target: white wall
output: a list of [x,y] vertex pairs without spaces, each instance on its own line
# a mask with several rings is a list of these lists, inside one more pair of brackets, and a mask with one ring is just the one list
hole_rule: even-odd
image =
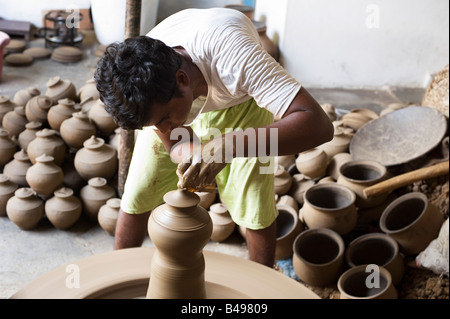
[[426,87],[432,74],[439,72],[449,61],[449,1],[444,0],[268,0],[256,0],[255,19],[267,21],[269,38],[279,38],[279,45],[282,55],[282,64],[300,81],[307,87],[317,87],[375,88],[385,86]]

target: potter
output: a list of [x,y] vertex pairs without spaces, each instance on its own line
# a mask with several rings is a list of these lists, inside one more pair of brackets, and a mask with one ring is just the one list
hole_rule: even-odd
[[208,314],[209,316],[210,317],[214,315],[214,312],[216,307],[214,306],[201,306],[193,305],[190,303],[189,302],[187,306],[182,306],[181,311],[182,314]]

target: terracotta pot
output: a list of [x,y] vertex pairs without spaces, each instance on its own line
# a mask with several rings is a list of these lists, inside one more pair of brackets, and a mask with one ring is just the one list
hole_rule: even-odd
[[234,232],[236,225],[232,219],[225,205],[220,203],[211,206],[209,212],[213,225],[213,230],[211,236],[211,240],[218,242],[223,242]]
[[12,160],[14,155],[17,150],[17,146],[16,144],[11,138],[8,131],[0,128],[0,168],[1,168],[6,164]]
[[295,164],[296,157],[294,156],[296,155],[289,155],[287,156],[279,156],[275,157],[276,162],[276,165],[280,165],[286,170],[288,170],[291,166]]
[[14,110],[14,109],[17,105],[9,99],[9,97],[2,95],[0,95],[0,123],[2,123],[2,120],[5,114],[9,112]]
[[344,259],[345,245],[341,236],[337,233],[329,229],[323,228],[305,230],[297,236],[293,244],[293,263],[294,271],[301,280],[306,283],[313,286],[325,286],[335,284],[342,273],[344,269],[345,263]]
[[292,177],[286,170],[283,166],[279,165],[278,165],[275,171],[274,176],[274,190],[275,194],[282,195],[286,194],[290,189],[292,185]]
[[98,221],[98,213],[100,208],[110,199],[116,197],[116,192],[113,187],[109,186],[106,179],[100,177],[90,178],[87,185],[82,188],[79,195],[83,205],[83,212],[90,220],[94,221]]
[[356,207],[363,208],[374,207],[382,204],[386,199],[389,194],[387,192],[383,194],[369,198],[364,195],[364,190],[369,187],[382,181],[387,178],[387,168],[378,162],[365,160],[359,160],[355,161],[350,161],[340,166],[340,175],[337,181],[338,183],[347,187],[356,193]]
[[120,205],[121,201],[119,198],[110,198],[105,204],[100,207],[98,214],[98,222],[102,229],[103,229],[109,234],[113,236],[115,235],[115,230],[120,209]]
[[300,153],[296,161],[296,166],[299,172],[312,179],[319,179],[325,176],[328,164],[328,157],[326,153],[322,150],[316,148]]
[[203,254],[203,249],[211,237],[213,226],[211,219],[207,211],[198,205],[200,199],[196,194],[178,190],[164,195],[165,204],[155,209],[150,216],[148,226],[149,235],[156,248],[151,267],[150,281],[148,289],[147,297],[154,299],[206,299],[205,279],[204,275],[205,267],[205,262]]
[[404,274],[404,260],[400,253],[398,244],[394,239],[383,233],[370,233],[361,236],[353,240],[347,247],[345,257],[347,264],[351,267],[362,265],[368,265],[372,264],[384,267],[386,269],[390,272],[392,278],[392,282],[394,286],[401,282]]
[[379,225],[382,231],[395,239],[398,243],[402,252],[407,255],[414,255],[419,253],[425,249],[438,235],[441,227],[444,221],[444,216],[436,206],[430,202],[425,194],[417,192],[413,192],[402,196],[393,201],[385,210],[380,218]]
[[29,122],[36,122],[47,123],[47,117],[49,109],[53,106],[53,101],[49,97],[40,95],[32,98],[28,101],[25,107],[25,113],[26,117]]
[[46,96],[53,100],[54,104],[58,103],[59,100],[64,99],[69,99],[75,101],[77,100],[76,88],[71,81],[67,80],[62,80],[58,75],[49,79],[46,84],[47,88],[45,95]]
[[359,109],[354,109],[349,112],[349,113],[342,116],[342,121],[344,126],[349,127],[356,131],[369,122],[373,120],[378,118],[378,114],[371,110],[363,108],[357,108]]
[[102,136],[110,136],[115,130],[118,126],[112,117],[105,109],[104,103],[99,99],[93,104],[88,114],[91,120],[97,128]]
[[67,149],[67,147],[64,142],[61,138],[57,136],[57,132],[55,130],[49,129],[44,128],[36,133],[36,138],[29,143],[27,148],[27,152],[31,162],[35,164],[37,160],[36,159],[43,154],[46,154],[53,157],[56,165],[62,166],[65,156]]
[[293,245],[294,241],[299,234],[304,230],[303,224],[299,220],[298,215],[298,211],[294,209],[290,206],[281,204],[276,205],[279,214],[276,220],[277,230],[277,234],[275,254],[275,260],[283,260],[287,259],[292,258],[293,254]]
[[94,79],[90,79],[79,89],[78,96],[79,100],[82,101],[90,97],[94,100],[100,99],[99,98],[99,93],[96,87],[96,85]]
[[92,107],[92,106],[96,104],[98,99],[93,99],[93,97],[88,97],[83,99],[82,99],[80,103],[80,107],[81,111],[82,111],[88,114],[89,115],[90,110]]
[[[379,267],[379,279],[377,279],[378,283],[371,283],[371,277],[373,273],[368,269],[366,265],[361,265],[349,269],[340,276],[337,286],[340,293],[340,299],[397,299],[398,297],[397,292],[392,283],[392,279],[390,273],[384,267]],[[368,287],[367,282],[376,285],[373,287]]]
[[6,174],[0,174],[0,216],[6,216],[6,206],[9,199],[14,196],[15,191],[18,189],[18,185],[12,181],[10,179]]
[[18,136],[21,132],[25,130],[25,126],[28,122],[25,115],[25,111],[23,106],[16,106],[13,111],[11,111],[7,113],[3,116],[2,123],[2,127],[10,133],[8,134],[12,137],[18,137]]
[[71,118],[73,113],[77,112],[74,101],[69,99],[60,99],[56,105],[52,106],[48,112],[48,122],[51,128],[59,132],[61,124],[65,120]]
[[44,213],[44,201],[35,194],[31,188],[20,188],[15,191],[14,196],[9,199],[7,203],[6,210],[8,218],[14,223],[22,230],[29,230],[35,228],[38,224],[42,218]]
[[18,142],[21,149],[26,150],[27,150],[29,143],[36,138],[36,133],[41,130],[42,130],[42,123],[40,122],[35,122],[34,121],[27,123],[25,126],[25,130],[20,133],[18,137]]
[[83,143],[83,148],[77,151],[74,161],[75,168],[82,178],[87,181],[94,177],[102,177],[109,180],[116,174],[118,166],[117,152],[112,147],[105,143],[103,139],[93,136]]
[[74,161],[75,153],[69,151],[66,155],[63,166],[62,166],[64,177],[63,183],[67,187],[72,189],[77,196],[80,190],[88,183],[79,175],[74,166]]
[[3,173],[8,176],[11,181],[15,183],[21,187],[29,187],[28,183],[26,180],[26,172],[33,164],[31,163],[27,154],[22,148],[20,151],[14,154],[14,159],[5,165]]
[[32,97],[40,95],[42,93],[35,87],[27,87],[29,88],[22,89],[16,92],[13,99],[14,103],[19,106],[26,106],[27,103]]
[[286,205],[292,207],[297,213],[299,209],[298,202],[292,196],[288,195],[284,195],[277,198],[276,199],[276,204],[279,205]]
[[351,154],[347,153],[340,153],[335,155],[331,158],[331,159],[328,165],[328,174],[336,181],[337,181],[340,175],[340,169],[342,165],[353,160]]
[[44,206],[46,215],[49,220],[55,228],[63,230],[67,229],[73,226],[79,219],[82,213],[82,203],[78,198],[74,196],[73,190],[69,188],[64,187],[58,189],[54,192],[54,196],[46,201]]
[[303,205],[304,203],[304,193],[311,187],[315,185],[315,181],[309,178],[308,178],[302,174],[297,174],[293,176],[293,182],[291,188],[288,193],[291,196],[300,204]]
[[354,203],[356,198],[355,194],[345,186],[334,183],[328,183],[324,184],[319,184],[312,187],[307,190],[304,195],[304,204],[300,211],[300,217],[310,229],[319,228],[328,228],[342,235],[346,234],[353,230],[356,225],[357,219],[357,210]]
[[321,145],[317,148],[323,150],[327,154],[329,159],[336,155],[340,153],[347,153],[349,149],[349,146],[353,137],[353,134],[349,134],[345,129],[341,127],[336,127],[334,133],[334,138],[329,142]]
[[96,128],[91,122],[88,116],[84,111],[73,113],[72,117],[63,121],[60,127],[61,136],[67,145],[76,149],[82,148],[84,142],[96,133]]
[[213,192],[196,192],[196,193],[200,198],[199,206],[203,207],[204,209],[208,210],[210,207],[215,201],[217,197],[217,191]]
[[26,181],[35,192],[45,198],[52,196],[54,191],[58,188],[62,186],[63,181],[64,177],[61,167],[54,163],[54,158],[49,155],[44,154],[36,158],[36,163],[27,170],[26,175]]

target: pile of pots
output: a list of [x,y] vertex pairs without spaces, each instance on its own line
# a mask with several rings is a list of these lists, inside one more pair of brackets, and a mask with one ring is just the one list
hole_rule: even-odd
[[68,80],[56,76],[49,79],[44,94],[34,87],[25,88],[15,93],[14,98],[0,95],[0,215],[9,217],[20,229],[27,230],[35,228],[42,219],[47,218],[57,229],[67,229],[73,226],[82,215],[99,224],[109,233],[113,234],[118,211],[118,204],[116,180],[118,164],[117,139],[117,126],[112,118],[105,110],[92,79],[77,91],[74,85]]

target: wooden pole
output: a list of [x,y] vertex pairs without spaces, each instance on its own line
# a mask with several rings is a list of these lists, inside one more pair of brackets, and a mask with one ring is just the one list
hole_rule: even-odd
[[[120,135],[120,142],[121,144],[119,156],[118,181],[118,187],[119,197],[122,197],[124,191],[124,187],[128,172],[134,147],[135,140],[134,135],[136,132],[122,129]],[[132,38],[140,35],[140,23],[142,0],[126,0],[125,32],[124,39]]]

